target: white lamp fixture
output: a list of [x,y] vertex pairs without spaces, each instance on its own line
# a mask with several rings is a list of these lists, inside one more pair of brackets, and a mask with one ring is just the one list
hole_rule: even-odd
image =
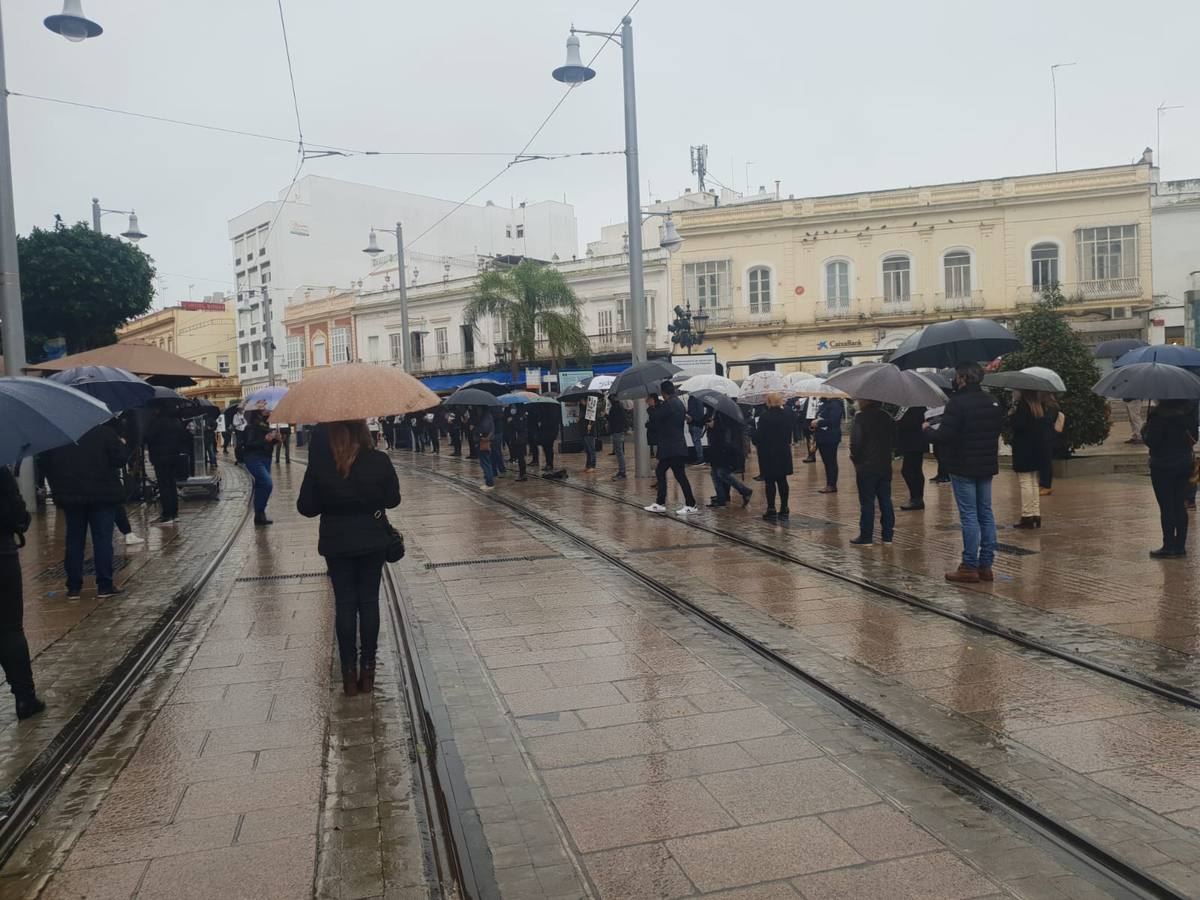
[[373,228],[369,234],[368,246],[362,251],[373,257],[377,256],[383,250],[378,245],[377,236],[375,231]]
[[672,218],[668,216],[665,220],[662,229],[660,237],[660,246],[666,249],[672,254],[678,250],[683,241],[677,230]]
[[78,42],[100,35],[103,30],[99,24],[87,18],[83,14],[81,6],[81,0],[64,0],[63,10],[61,14],[46,17],[44,21],[45,26],[50,30],[73,42]]
[[569,36],[566,43],[567,49],[567,57],[564,65],[553,70],[552,75],[555,80],[565,83],[572,84],[582,83],[592,79],[596,74],[595,70],[583,64],[581,59],[579,39],[573,31]]
[[121,236],[135,243],[140,240],[148,236],[139,229],[136,213],[131,211],[129,215],[129,223],[127,231],[121,233]]

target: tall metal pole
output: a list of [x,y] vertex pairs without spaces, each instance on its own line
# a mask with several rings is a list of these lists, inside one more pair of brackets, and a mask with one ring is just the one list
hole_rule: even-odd
[[[8,97],[4,54],[3,25],[0,21],[0,324],[2,328],[2,345],[7,375],[21,375],[26,362],[16,229],[8,116]],[[22,465],[18,479],[20,491],[27,506],[31,508],[35,505],[35,496],[32,464]]]
[[92,219],[94,231],[101,232],[101,220],[102,212],[98,198],[92,198]]
[[[624,101],[626,147],[627,199],[630,269],[630,321],[632,332],[631,355],[634,365],[647,359],[646,342],[642,228],[640,197],[636,106],[632,26],[630,16],[622,19],[621,39],[623,66]],[[633,422],[634,435],[635,477],[644,479],[649,473],[649,449],[646,437],[646,408],[644,399],[635,402]]]
[[1057,66],[1051,65],[1052,85],[1053,132],[1054,152],[1054,171],[1057,172],[1059,168],[1058,155],[1057,109],[1056,72]]
[[397,257],[401,320],[401,328],[403,335],[403,346],[402,366],[405,371],[411,373],[412,369],[411,362],[412,352],[411,337],[409,329],[409,324],[404,254],[403,235],[401,222],[397,222],[395,232],[397,243]]
[[[275,344],[273,339],[272,316],[271,303],[267,286],[263,284],[260,289],[262,298],[263,320],[263,335],[262,342],[266,357],[269,385],[274,387],[276,378],[275,367]],[[189,298],[191,287],[189,284]]]

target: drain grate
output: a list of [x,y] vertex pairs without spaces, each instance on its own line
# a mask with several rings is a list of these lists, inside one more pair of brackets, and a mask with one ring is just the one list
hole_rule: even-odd
[[548,560],[561,558],[559,554],[548,554],[544,555],[520,555],[497,557],[487,557],[475,559],[450,561],[424,564],[427,570],[443,568],[504,563],[510,562],[527,561],[527,562]]
[[997,543],[996,548],[997,552],[1005,553],[1010,555],[1021,556],[1025,556],[1036,555],[1038,551],[1018,546],[1005,543]]
[[[44,570],[37,576],[38,580],[57,580],[67,577],[64,563],[60,563]],[[84,576],[95,576],[95,563],[93,557],[89,557],[84,560],[83,569]],[[125,568],[130,562],[130,557],[114,557],[113,564],[113,571],[118,572]]]
[[318,572],[309,572],[267,575],[239,577],[234,581],[238,583],[251,582],[262,582],[321,577],[327,577],[328,573],[324,571]]

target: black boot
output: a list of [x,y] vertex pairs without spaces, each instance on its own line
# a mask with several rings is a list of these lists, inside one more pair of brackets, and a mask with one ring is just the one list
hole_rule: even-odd
[[33,693],[25,697],[18,697],[16,700],[16,712],[18,719],[23,720],[30,718],[42,712],[45,708],[45,703]]

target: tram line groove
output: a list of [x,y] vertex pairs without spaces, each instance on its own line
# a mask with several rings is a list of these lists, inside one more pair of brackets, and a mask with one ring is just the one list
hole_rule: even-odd
[[[946,781],[974,797],[981,808],[1001,811],[1029,832],[1045,840],[1117,888],[1131,896],[1177,898],[1186,896],[1103,848],[962,761],[899,726],[879,712],[795,664],[770,647],[692,601],[673,588],[542,513],[506,495],[491,493],[478,498],[492,501],[545,528],[567,538],[640,583],[684,613],[692,615],[827,698],[890,743],[939,773]],[[405,467],[422,477],[442,480],[474,494],[478,485],[472,480],[420,466]],[[597,491],[581,490],[619,502],[632,504]],[[700,528],[724,536],[719,529]]]

